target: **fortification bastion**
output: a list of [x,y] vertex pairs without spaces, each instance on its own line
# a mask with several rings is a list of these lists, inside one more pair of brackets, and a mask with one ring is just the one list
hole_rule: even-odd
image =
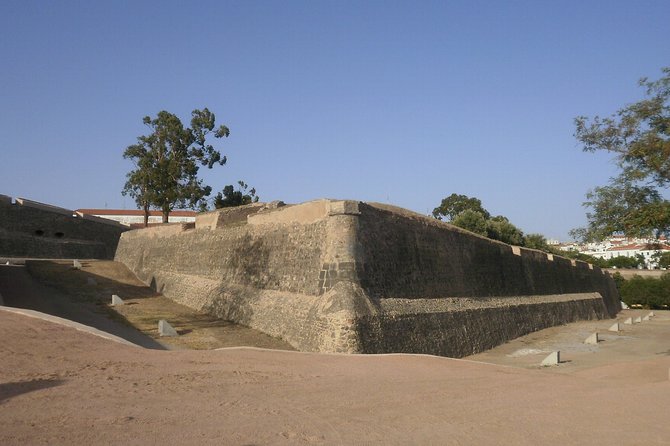
[[15,257],[113,259],[121,233],[129,228],[114,221],[84,214],[70,210],[22,198],[16,198],[14,202],[10,196],[0,195],[0,256]]
[[194,228],[176,225],[129,231],[121,235],[115,259],[124,263],[144,281],[176,301],[281,338],[302,351],[364,353],[407,352],[459,357],[486,350],[506,341],[539,329],[578,320],[614,317],[621,307],[612,277],[589,264],[489,240],[434,219],[393,206],[345,200],[318,200],[292,206],[256,204],[198,215]]

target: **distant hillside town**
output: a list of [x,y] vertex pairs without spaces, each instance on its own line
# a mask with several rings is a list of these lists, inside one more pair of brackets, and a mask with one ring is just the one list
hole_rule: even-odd
[[631,238],[623,236],[613,236],[603,241],[581,244],[573,242],[567,243],[562,243],[555,241],[550,241],[549,244],[563,251],[576,251],[597,258],[608,260],[618,257],[639,258],[643,260],[644,266],[639,268],[654,269],[659,269],[658,259],[663,253],[670,252],[670,245],[665,236],[655,239]]

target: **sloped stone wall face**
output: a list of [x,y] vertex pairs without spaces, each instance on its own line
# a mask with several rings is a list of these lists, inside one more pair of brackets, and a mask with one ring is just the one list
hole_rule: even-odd
[[299,350],[308,351],[361,353],[408,352],[439,354],[459,357],[483,350],[532,331],[577,320],[611,317],[619,310],[618,295],[610,276],[586,264],[490,241],[435,220],[397,208],[349,201],[319,201],[251,214],[246,221],[175,232],[174,228],[151,228],[123,233],[115,258],[124,263],[144,281],[179,302],[285,339]]
[[300,225],[271,227],[233,226],[219,230],[188,230],[164,238],[161,234],[161,227],[131,231],[124,235],[116,256],[138,274],[141,279],[150,281],[167,272],[216,280],[231,286],[242,286],[262,290],[284,291],[310,295],[319,295],[319,271],[321,266],[322,242],[325,237],[325,221],[309,225]]
[[120,235],[128,229],[113,223],[107,224],[74,216],[74,211],[50,211],[45,204],[45,209],[12,202],[8,199],[0,201],[0,256],[46,258],[82,258],[113,259]]
[[365,272],[361,276],[361,286],[369,295],[379,299],[390,298],[498,297],[511,296],[565,294],[595,291],[605,297],[605,304],[612,315],[619,311],[617,293],[611,278],[598,268],[583,262],[572,262],[568,259],[533,250],[515,247],[478,236],[434,220],[408,214],[403,215],[361,203],[359,238],[363,251],[361,257]]

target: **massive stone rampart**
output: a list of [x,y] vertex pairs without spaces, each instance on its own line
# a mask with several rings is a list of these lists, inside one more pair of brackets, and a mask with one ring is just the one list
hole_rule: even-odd
[[145,281],[169,297],[190,306],[285,339],[299,350],[337,352],[418,352],[460,357],[486,349],[537,329],[578,320],[611,317],[619,310],[618,295],[609,275],[588,264],[492,241],[430,218],[395,207],[351,201],[319,200],[298,205],[269,209],[257,205],[220,218],[214,213],[200,217],[194,230],[183,227],[157,227],[123,233],[115,256]]
[[0,195],[0,256],[44,258],[86,258],[113,259],[120,235],[129,228],[115,222],[89,216],[79,215],[73,211],[17,197],[15,202],[8,196]]

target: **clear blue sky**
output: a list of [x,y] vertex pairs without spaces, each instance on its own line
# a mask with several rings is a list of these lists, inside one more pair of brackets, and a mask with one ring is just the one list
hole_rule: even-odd
[[452,192],[478,197],[492,214],[502,214],[526,232],[539,232],[548,237],[566,239],[568,230],[585,224],[584,195],[592,187],[603,184],[617,171],[608,156],[582,153],[573,136],[575,115],[606,115],[643,96],[636,80],[644,76],[658,78],[661,67],[670,65],[670,1],[358,1],[259,1],[209,2],[163,1],[57,2],[0,0],[0,193],[32,199],[74,209],[90,207],[135,208],[133,201],[120,195],[130,165],[121,152],[146,130],[140,120],[165,109],[188,121],[191,109],[208,107],[232,132],[219,146],[230,163],[202,174],[215,191],[241,179],[256,187],[263,201],[280,200],[291,203],[325,197],[387,202],[427,214]]

